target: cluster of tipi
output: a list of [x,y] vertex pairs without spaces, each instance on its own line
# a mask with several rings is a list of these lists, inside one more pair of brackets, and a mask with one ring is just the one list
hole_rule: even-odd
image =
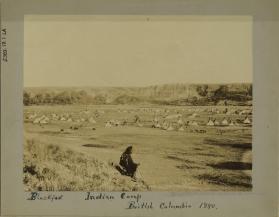
[[184,127],[182,126],[197,126],[199,125],[198,122],[194,121],[187,121],[185,124],[182,119],[178,119],[177,122],[173,123],[174,122],[169,122],[164,120],[162,124],[159,123],[158,119],[155,118],[153,121],[152,128],[156,128],[168,131],[178,130],[179,131],[184,131]]
[[[169,131],[176,130],[183,131],[185,126],[197,126],[201,125],[212,126],[236,126],[240,124],[250,125],[252,122],[248,115],[243,119],[245,120],[240,120],[234,121],[225,117],[221,120],[213,119],[211,116],[206,123],[199,123],[195,120],[199,115],[194,112],[186,118],[188,119],[185,123],[182,119],[182,114],[178,113],[174,114],[168,114],[162,117],[162,123],[159,119],[157,115],[160,112],[156,110],[156,115],[152,122],[152,128],[157,128]],[[66,113],[59,115],[53,113],[48,115],[44,115],[44,114],[40,116],[36,113],[32,114],[27,117],[27,120],[32,122],[35,124],[47,124],[53,121],[73,122],[78,123],[84,123],[82,122],[94,124],[98,122],[94,119],[98,117],[105,112],[98,111],[97,110],[93,116],[89,115],[89,111],[82,111],[79,115],[75,117],[75,115]],[[127,125],[128,123],[127,119],[123,119],[122,121],[116,120],[110,120],[105,122],[105,127],[107,128]],[[143,127],[144,125],[137,113],[135,116],[134,124],[139,127]],[[240,114],[247,114],[245,110]]]
[[[220,123],[218,120],[214,119],[214,120],[211,118],[210,117],[206,125],[209,126],[233,126],[238,125],[238,123],[233,121],[230,118],[229,120],[225,118],[223,118],[223,119]],[[249,118],[248,117],[247,115],[244,120],[241,122],[244,124],[251,124],[251,122]]]
[[94,117],[84,118],[80,118],[74,119],[68,114],[60,115],[60,116],[54,113],[49,116],[51,117],[45,116],[47,115],[42,115],[38,117],[38,116],[36,113],[29,116],[28,116],[27,120],[29,120],[33,122],[31,123],[38,124],[47,124],[51,122],[49,121],[57,121],[70,122],[74,122],[78,123],[82,122],[86,122],[94,124],[97,123]]
[[[184,131],[184,126],[197,126],[201,125],[196,121],[194,120],[190,120],[185,123],[184,123],[182,119],[178,119],[175,123],[171,122],[163,121],[163,123],[161,125],[158,120],[158,119],[154,118],[152,128],[156,128],[161,129],[168,131],[178,130],[179,131]],[[207,121],[206,126],[236,126],[240,124],[237,122],[235,122],[230,119],[223,118],[220,122],[216,119],[209,118],[208,123]],[[240,122],[247,125],[251,124],[251,120],[247,117],[245,117],[245,119]]]

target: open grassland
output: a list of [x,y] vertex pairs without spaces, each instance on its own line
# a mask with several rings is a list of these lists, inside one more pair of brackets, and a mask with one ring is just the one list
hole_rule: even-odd
[[120,175],[113,167],[106,162],[100,161],[95,158],[82,153],[71,151],[73,150],[54,145],[47,145],[40,143],[35,143],[34,140],[28,140],[25,145],[24,158],[24,169],[23,167],[25,190],[29,191],[89,191],[93,189],[96,191],[135,191],[146,190],[147,186],[141,181],[133,182],[128,178]]
[[[249,108],[243,107],[199,106],[178,107],[156,106],[90,106],[69,105],[65,106],[25,106],[24,141],[24,183],[27,191],[35,190],[106,191],[132,190],[141,191],[246,191],[252,190],[252,178],[251,174],[252,168],[252,132],[251,125],[241,123],[247,116],[251,119],[251,115],[241,112]],[[133,157],[135,161],[141,163],[138,176],[144,181],[133,182],[130,178],[121,175],[111,166],[111,162],[118,163],[121,154],[130,143],[135,147]],[[207,126],[209,117],[220,122],[225,118],[236,124],[229,126]],[[172,126],[173,130],[167,130],[157,127],[153,128],[155,118],[161,126],[165,120]],[[45,115],[49,120],[46,124],[34,123],[35,118],[27,118],[35,114],[39,117]],[[139,117],[140,121],[136,123],[135,116]],[[123,123],[125,120],[126,124],[113,125],[117,123]],[[190,125],[194,121],[198,125]],[[111,123],[108,128],[107,122]],[[95,120],[90,122],[90,118]],[[182,120],[181,124],[178,119]]]

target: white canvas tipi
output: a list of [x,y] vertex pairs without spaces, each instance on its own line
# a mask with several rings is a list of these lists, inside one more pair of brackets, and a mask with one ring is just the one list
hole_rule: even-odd
[[181,125],[183,124],[183,123],[182,119],[180,119],[176,122]]
[[95,124],[96,122],[94,118],[92,116],[89,120],[90,123]]
[[112,124],[109,122],[108,121],[105,125],[106,128],[112,127]]
[[251,124],[251,122],[247,116],[243,122],[245,124]]
[[225,126],[229,125],[229,123],[227,119],[225,118],[224,118],[221,123],[224,127]]
[[184,131],[184,129],[185,128],[181,127],[177,130],[182,131]]
[[175,129],[170,125],[167,129],[167,131],[173,131]]
[[210,118],[206,125],[209,126],[214,126],[214,123]]

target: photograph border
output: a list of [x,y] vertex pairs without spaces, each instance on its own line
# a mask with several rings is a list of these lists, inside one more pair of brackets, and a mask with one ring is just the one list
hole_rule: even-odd
[[[12,216],[123,216],[182,216],[186,215],[193,216],[241,216],[244,212],[248,216],[275,216],[277,212],[277,204],[278,184],[277,167],[278,117],[278,95],[278,91],[276,86],[278,79],[278,52],[277,48],[278,42],[278,4],[276,0],[264,1],[259,1],[214,0],[210,1],[205,0],[199,1],[191,0],[185,1],[181,0],[169,1],[165,0],[149,1],[137,0],[133,1],[123,0],[92,1],[66,0],[51,1],[37,0],[2,0],[1,5],[1,30],[6,29],[7,33],[5,37],[7,52],[7,62],[1,58],[1,215]],[[215,210],[186,209],[182,210],[125,210],[126,201],[120,200],[106,202],[102,201],[84,201],[85,192],[54,192],[63,194],[64,199],[60,201],[27,200],[31,193],[24,193],[22,179],[23,127],[23,107],[22,103],[23,83],[23,46],[24,18],[26,14],[63,15],[80,15],[84,14],[103,15],[143,15],[147,16],[152,15],[215,15],[241,15],[253,17],[253,176],[253,192],[142,192],[142,197],[149,201],[159,202],[163,196],[166,200],[183,201],[189,201],[194,204],[198,204],[203,201],[214,203],[219,208]],[[112,194],[119,195],[119,191]],[[4,49],[2,45],[1,55]]]

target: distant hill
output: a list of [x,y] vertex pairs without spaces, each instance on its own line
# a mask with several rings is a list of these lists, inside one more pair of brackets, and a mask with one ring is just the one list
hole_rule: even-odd
[[85,104],[139,104],[143,103],[177,105],[207,105],[224,103],[227,104],[235,104],[246,105],[251,104],[252,98],[252,83],[238,83],[234,84],[174,84],[156,85],[144,87],[32,87],[24,88],[24,105],[35,104],[76,104],[80,103]]

